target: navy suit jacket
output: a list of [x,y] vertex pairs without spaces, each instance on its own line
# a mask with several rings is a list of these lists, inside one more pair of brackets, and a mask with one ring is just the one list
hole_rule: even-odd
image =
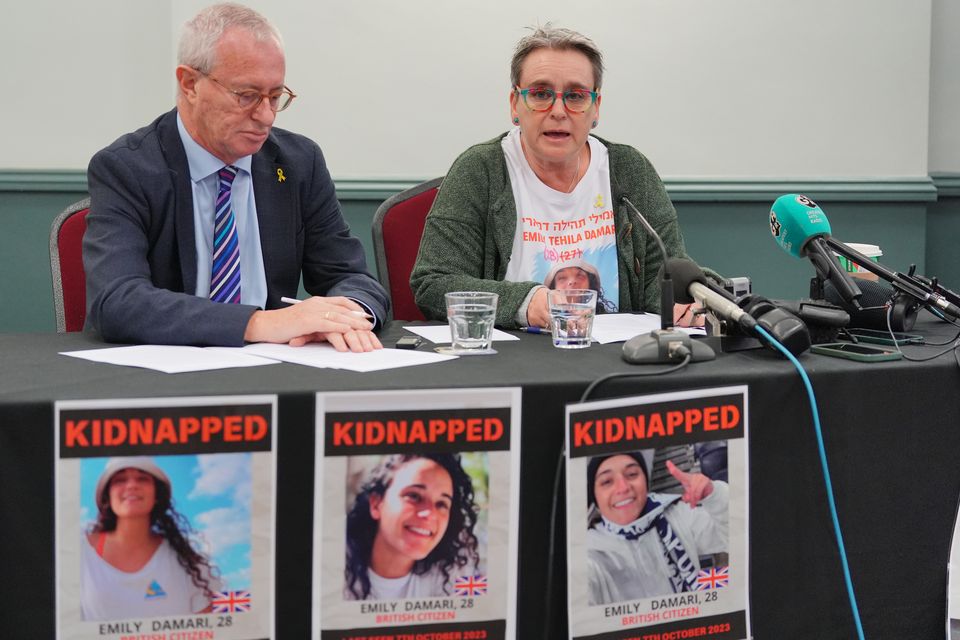
[[[256,306],[218,303],[194,295],[197,275],[192,188],[188,165],[173,109],[143,128],[124,136],[94,156],[87,169],[91,203],[82,249],[87,286],[87,326],[97,331],[108,342],[241,346],[247,323]],[[381,321],[390,304],[385,290],[367,270],[362,244],[349,233],[319,146],[305,137],[275,127],[261,149],[253,156],[251,169],[268,295],[266,309],[282,307],[281,296],[296,297],[302,272],[305,290],[312,295],[352,297],[366,304]]]

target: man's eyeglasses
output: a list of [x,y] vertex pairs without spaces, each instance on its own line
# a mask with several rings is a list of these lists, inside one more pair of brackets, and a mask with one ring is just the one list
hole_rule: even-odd
[[[547,87],[531,87],[523,89],[515,87],[515,91],[521,96],[527,108],[533,111],[542,112],[548,111],[553,108],[557,97],[557,91]],[[564,107],[569,111],[575,113],[583,113],[595,103],[598,97],[598,92],[581,89],[570,89],[562,92],[561,97]]]
[[237,91],[226,86],[212,75],[199,72],[202,75],[208,78],[228,92],[234,95],[240,108],[245,110],[257,108],[265,98],[269,107],[272,111],[277,112],[285,110],[297,96],[288,87],[284,85],[282,91],[268,94],[263,94],[258,91],[254,90]]

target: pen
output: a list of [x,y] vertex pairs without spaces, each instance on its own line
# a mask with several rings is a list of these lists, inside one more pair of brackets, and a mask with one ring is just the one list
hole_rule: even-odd
[[527,326],[525,327],[521,327],[520,330],[528,333],[539,334],[549,334],[552,332],[548,329],[544,329],[540,327],[532,326]]
[[[350,310],[349,313],[353,315],[360,316],[372,320],[373,316],[362,311]],[[281,297],[281,302],[292,304],[297,304],[303,301],[302,300],[288,297]]]

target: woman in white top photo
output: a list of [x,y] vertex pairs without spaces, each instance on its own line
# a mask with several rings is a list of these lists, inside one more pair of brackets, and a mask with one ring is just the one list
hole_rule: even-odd
[[479,562],[478,539],[474,531],[477,523],[477,509],[471,477],[463,470],[458,454],[390,455],[373,469],[353,503],[347,517],[347,550],[344,597],[349,600],[368,600],[435,597],[451,594],[453,581],[462,575],[471,574]]
[[211,601],[220,587],[218,573],[204,554],[196,550],[190,540],[192,530],[186,518],[174,509],[170,478],[152,459],[144,457],[111,458],[97,481],[95,495],[98,512],[96,521],[85,534],[82,544],[81,605],[83,620],[108,620],[202,613],[211,611]]

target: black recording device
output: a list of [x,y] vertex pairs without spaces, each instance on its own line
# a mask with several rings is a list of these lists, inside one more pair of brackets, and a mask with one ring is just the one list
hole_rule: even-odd
[[398,339],[394,348],[411,350],[416,349],[423,343],[423,338],[413,335],[415,336],[404,336]]

